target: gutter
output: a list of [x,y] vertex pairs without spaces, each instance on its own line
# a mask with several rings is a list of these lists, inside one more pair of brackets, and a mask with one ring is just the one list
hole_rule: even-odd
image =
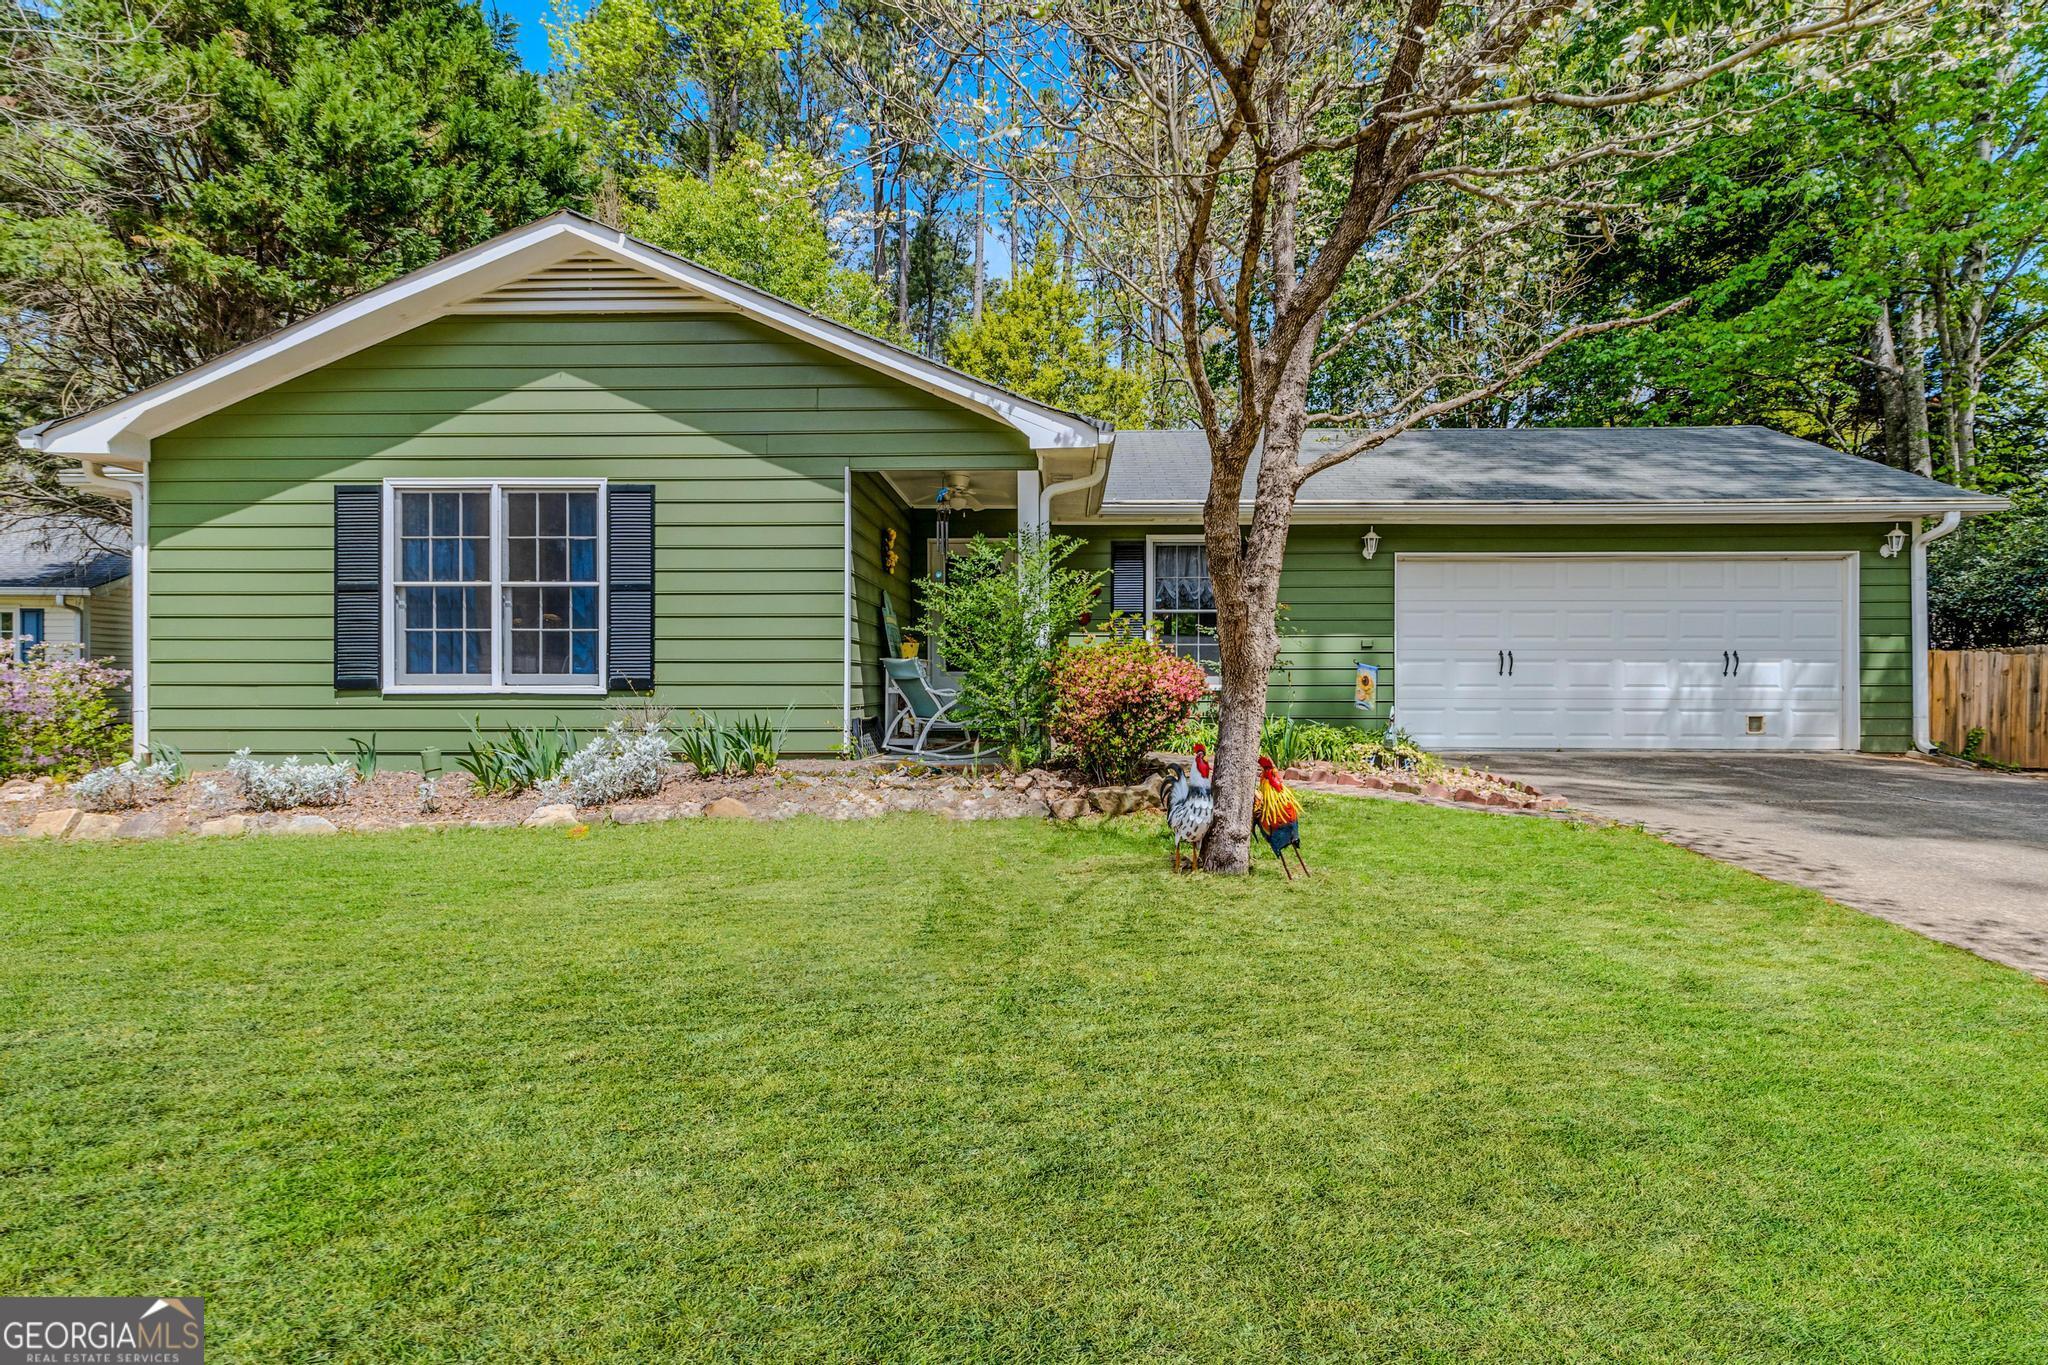
[[1098,454],[1091,465],[1089,473],[1075,478],[1050,485],[1040,492],[1038,526],[1049,529],[1051,522],[1051,511],[1054,498],[1070,493],[1088,490],[1102,483],[1105,479],[1109,469],[1109,460],[1106,455]]
[[[1951,514],[1979,515],[2008,509],[2010,500],[1979,495],[1937,500],[1701,500],[1681,501],[1551,500],[1477,501],[1423,500],[1392,502],[1296,502],[1295,522],[1379,522],[1397,524],[1464,524],[1492,522],[1576,524],[1590,520],[1644,523],[1695,521],[1746,522],[1882,521]],[[1103,504],[1094,520],[1138,523],[1201,520],[1203,503],[1182,499],[1151,501],[1126,499]],[[1253,504],[1241,501],[1241,516],[1249,516]]]
[[1911,550],[1911,631],[1913,744],[1923,754],[1935,750],[1931,734],[1929,671],[1929,630],[1927,588],[1927,546],[1956,530],[1960,523],[1961,512],[1950,510],[1932,526],[1923,529],[1916,524]]

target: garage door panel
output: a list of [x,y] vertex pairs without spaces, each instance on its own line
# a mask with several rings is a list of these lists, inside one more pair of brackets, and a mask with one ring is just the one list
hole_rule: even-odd
[[[1847,578],[1843,561],[1695,556],[1583,558],[1533,556],[1525,559],[1399,560],[1396,572],[1396,665],[1401,686],[1396,718],[1425,743],[1479,747],[1835,748],[1854,732],[1844,725]],[[1513,676],[1500,677],[1499,650],[1515,651]],[[1761,716],[1762,735],[1748,733],[1750,716]]]

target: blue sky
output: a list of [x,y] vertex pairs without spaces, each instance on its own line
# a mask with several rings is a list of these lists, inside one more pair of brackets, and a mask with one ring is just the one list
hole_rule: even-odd
[[538,72],[545,70],[548,58],[546,33],[541,21],[552,13],[550,0],[498,0],[489,7],[506,18],[514,20],[518,26],[517,46],[523,63],[528,69]]

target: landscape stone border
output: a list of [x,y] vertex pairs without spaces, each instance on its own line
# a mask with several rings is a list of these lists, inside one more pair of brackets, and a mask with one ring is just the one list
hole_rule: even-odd
[[[871,818],[898,812],[920,812],[961,820],[1021,818],[1114,818],[1161,809],[1161,776],[1179,771],[1187,755],[1154,755],[1155,776],[1132,784],[1090,786],[1067,774],[1036,768],[1020,774],[939,769],[911,761],[791,761],[769,774],[711,781],[672,777],[653,798],[588,808],[531,795],[495,799],[455,814],[393,814],[388,801],[370,810],[344,805],[284,811],[198,810],[168,800],[124,812],[89,812],[63,801],[65,789],[20,778],[0,786],[0,837],[91,842],[275,834],[304,836],[417,828],[571,828],[607,822],[626,825],[695,818],[774,820],[809,815],[838,820]],[[1409,772],[1357,773],[1328,764],[1306,763],[1285,769],[1283,779],[1310,792],[1435,803],[1501,813],[1553,814],[1565,806],[1564,799],[1497,775],[1457,769],[1427,780]],[[7,812],[34,805],[24,823],[9,821]],[[416,781],[416,775],[383,774],[380,778]]]

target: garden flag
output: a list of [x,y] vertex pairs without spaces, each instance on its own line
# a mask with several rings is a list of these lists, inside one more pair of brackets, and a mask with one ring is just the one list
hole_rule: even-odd
[[1356,667],[1355,704],[1360,709],[1370,709],[1376,704],[1378,666],[1359,662]]

